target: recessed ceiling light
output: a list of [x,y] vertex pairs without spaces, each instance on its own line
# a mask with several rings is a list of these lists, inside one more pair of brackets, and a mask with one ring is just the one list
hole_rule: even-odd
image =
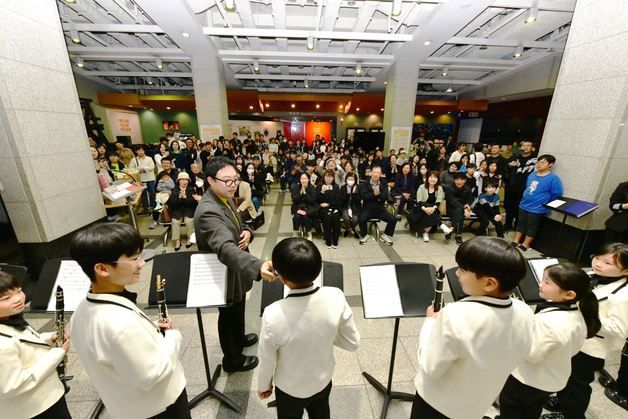
[[169,110],[172,108],[169,106],[167,106],[166,109]]
[[73,43],[77,44],[81,44],[81,40],[78,31],[71,29],[70,32],[70,36]]
[[293,104],[295,103],[291,104],[291,108],[295,108],[295,104]]
[[424,45],[427,46],[431,45],[431,41],[427,40],[425,42],[424,40]]
[[249,106],[249,110],[250,108],[251,110],[255,108],[253,106]]
[[385,108],[380,108],[380,112],[381,110],[383,113],[384,109]]
[[524,23],[529,24],[535,23],[538,17],[538,4],[534,4],[528,11]]
[[320,105],[318,104],[316,104],[316,108],[319,109],[320,107]]
[[191,35],[190,34],[186,32],[182,32],[181,35],[186,38],[187,38]]
[[362,74],[362,69],[361,64],[358,63],[356,66],[354,72],[355,70],[355,75],[359,75],[358,76]]
[[387,81],[384,81],[384,84],[387,85]]
[[234,0],[225,0],[225,7],[226,11],[232,12],[236,10],[236,8]]
[[133,107],[133,105],[128,105],[128,107]]
[[159,58],[157,58],[156,61],[156,67],[161,70],[162,68],[163,70],[163,63],[161,59]]
[[356,108],[356,111],[360,111],[360,108]]
[[269,108],[267,107],[270,107],[270,105],[271,104],[267,103],[266,102],[265,107]]
[[76,61],[76,65],[80,68],[84,68],[85,65],[83,59],[81,57],[77,57]]

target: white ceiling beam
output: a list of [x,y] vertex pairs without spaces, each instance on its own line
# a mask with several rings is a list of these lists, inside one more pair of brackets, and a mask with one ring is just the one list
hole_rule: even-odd
[[[512,67],[502,67],[491,65],[483,65],[461,64],[452,64],[446,66],[449,71],[506,71]],[[419,67],[422,70],[442,70],[444,66],[443,64],[439,64],[421,63]]]
[[156,25],[121,24],[78,24],[80,23],[72,24],[64,23],[63,27],[65,31],[73,29],[79,32],[108,33],[164,33],[166,32]]
[[[136,56],[110,55],[88,54],[84,54],[72,53],[71,56],[79,56],[85,61],[104,61],[117,62],[115,61],[124,62],[150,62],[154,63],[157,58],[162,58],[161,56],[157,57],[157,56],[142,55]],[[163,57],[162,61],[166,64],[168,63],[183,62],[189,62],[192,60],[187,57],[168,57],[167,59]]]
[[565,44],[561,42],[550,42],[528,41],[509,40],[503,39],[497,39],[473,37],[452,37],[446,42],[447,44],[470,45],[480,45],[504,47],[511,47],[516,48],[521,42],[525,48],[556,49],[563,49]]
[[319,93],[342,94],[349,94],[358,92],[359,93],[366,91],[363,89],[341,89],[333,88],[335,89],[315,88],[287,88],[283,87],[271,88],[247,87],[243,87],[244,90],[256,90],[260,92],[275,92],[288,93],[286,92],[295,93]]
[[278,80],[301,81],[307,79],[310,81],[314,80],[321,81],[353,82],[371,82],[375,81],[375,77],[350,77],[332,76],[300,75],[285,75],[277,74],[279,75],[261,74],[236,74],[235,79],[254,80]]
[[131,47],[96,47],[74,46],[68,46],[67,48],[70,55],[81,56],[85,54],[91,54],[106,57],[114,55],[133,57],[144,55],[154,56],[156,58],[165,58],[174,56],[184,58],[182,57],[187,57],[181,49],[175,48],[157,48],[143,47],[139,48]]
[[417,96],[455,96],[458,94],[455,92],[448,92],[442,91],[444,92],[426,91],[417,91]]
[[[576,0],[540,0],[538,3],[538,9],[544,11],[567,12],[573,12],[575,8]],[[519,9],[526,8],[531,8],[535,2],[534,0],[496,0],[490,7]]]
[[439,79],[419,78],[416,83],[435,84],[454,84],[475,85],[479,85],[483,82],[477,80],[473,80],[451,79]]
[[[356,64],[355,60],[323,60],[319,59],[313,60],[311,58],[303,59],[283,59],[261,58],[258,59],[254,58],[242,58],[226,57],[224,58],[220,57],[224,63],[235,64],[253,64],[255,60],[260,64],[268,65],[293,66],[306,66],[310,65],[323,66],[352,66]],[[388,66],[388,63],[367,61],[359,61],[363,67],[369,67],[382,68]]]
[[412,40],[412,35],[403,34],[366,32],[313,31],[301,30],[279,29],[239,28],[204,27],[203,30],[204,35],[215,36],[230,37],[234,36],[249,37],[274,38],[306,39],[310,33],[317,39],[344,40],[367,41],[394,42],[406,42]]
[[168,90],[175,91],[193,91],[195,87],[191,86],[174,86],[160,85],[155,83],[151,85],[145,84],[140,85],[136,84],[132,85],[119,85],[123,88],[128,90],[131,89],[157,90],[170,91]]
[[192,78],[192,72],[148,72],[118,71],[85,71],[85,74],[93,76],[110,77],[167,77],[188,78]]
[[305,60],[314,63],[318,59],[330,61],[351,61],[355,63],[366,61],[378,62],[383,64],[387,64],[393,62],[394,56],[390,55],[366,54],[321,53],[310,53],[306,51],[300,52],[263,51],[252,51],[220,50],[219,53],[220,58],[226,61],[232,58],[239,58],[246,57],[258,59],[267,58],[281,58]]
[[443,64],[458,64],[462,65],[466,64],[475,65],[487,65],[503,67],[508,68],[512,68],[516,67],[520,65],[520,61],[516,60],[496,59],[468,58],[450,57],[428,57],[425,61],[425,63],[432,64],[438,63]]

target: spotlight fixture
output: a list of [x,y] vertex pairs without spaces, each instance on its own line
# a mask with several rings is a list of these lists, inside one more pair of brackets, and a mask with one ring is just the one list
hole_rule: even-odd
[[359,76],[360,75],[362,74],[362,69],[361,64],[358,63],[355,68],[355,75]]
[[513,54],[513,58],[518,58],[522,56],[523,52],[523,44],[521,43],[520,42],[516,49],[514,53]]
[[314,50],[315,47],[314,42],[314,38],[312,34],[308,34],[307,39],[307,45],[306,43],[307,50],[311,51]]
[[448,75],[448,68],[446,67],[444,67],[441,73],[442,76],[445,77]]
[[319,109],[320,108],[320,104],[316,104],[316,109]]
[[76,3],[76,0],[65,0],[63,1],[67,4],[72,4]]
[[435,112],[434,111],[430,111],[430,114],[434,114]]
[[225,0],[225,9],[230,12],[232,12],[236,10],[236,8],[234,0]]
[[428,46],[431,45],[431,41],[429,40],[427,40],[423,42],[424,46]]
[[255,73],[259,73],[260,72],[260,68],[259,63],[257,60],[255,60],[253,66],[254,71]]
[[85,64],[84,65],[84,61],[81,57],[77,57],[76,61],[76,65],[80,68],[84,68]]
[[387,81],[384,81],[384,84],[387,85]]
[[159,70],[163,69],[163,64],[162,59],[158,58],[156,60],[156,66]]
[[451,83],[446,90],[447,93],[449,93],[453,92],[453,89]]
[[170,106],[166,106],[166,110],[171,110],[171,107]]
[[357,109],[356,107],[356,111],[360,111],[360,110],[359,106]]
[[265,105],[266,108],[269,108],[270,106],[269,102],[268,104],[267,102]]
[[291,108],[295,108],[295,104],[293,104],[295,103],[291,104]]
[[383,113],[384,109],[385,108],[380,108],[380,112],[381,110]]
[[402,4],[402,0],[393,0],[392,4],[391,15],[392,16],[398,16],[401,14]]
[[251,104],[249,107],[250,110],[253,110],[254,108]]
[[81,44],[81,41],[80,36],[78,31],[74,29],[71,29],[70,31],[70,35],[71,39],[74,44]]
[[309,83],[307,77],[304,81],[304,86],[306,89],[309,88]]
[[153,83],[152,78],[150,77],[146,77],[146,81],[148,85],[152,85]]
[[528,9],[524,23],[526,24],[530,24],[535,23],[538,17],[538,1],[535,1],[530,9]]
[[182,32],[181,35],[186,38],[190,37],[190,34],[186,32]]

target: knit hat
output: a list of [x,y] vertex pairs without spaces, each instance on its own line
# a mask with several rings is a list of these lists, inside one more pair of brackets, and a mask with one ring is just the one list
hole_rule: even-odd
[[190,180],[190,176],[185,172],[180,172],[177,177],[177,181],[181,179],[185,179]]

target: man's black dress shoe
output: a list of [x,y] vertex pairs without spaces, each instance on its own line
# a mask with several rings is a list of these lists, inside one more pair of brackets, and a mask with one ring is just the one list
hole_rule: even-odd
[[228,366],[223,364],[223,370],[228,373],[239,372],[247,371],[255,368],[259,364],[259,360],[257,356],[244,356],[244,360],[242,364],[233,368],[228,367]]
[[628,398],[621,394],[617,389],[611,387],[607,387],[609,388],[606,388],[605,393],[606,397],[608,398],[616,404],[626,410],[628,410]]
[[255,345],[258,341],[258,337],[255,333],[245,334],[243,341],[243,346],[245,347],[249,347]]

